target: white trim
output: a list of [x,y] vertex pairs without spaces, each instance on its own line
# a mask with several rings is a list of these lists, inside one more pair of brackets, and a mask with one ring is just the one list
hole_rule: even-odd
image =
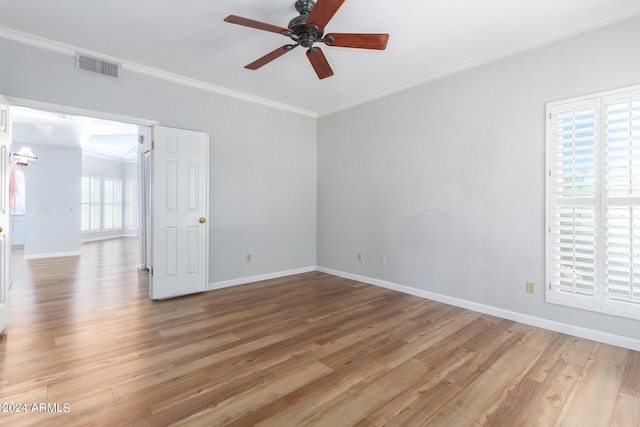
[[82,239],[81,243],[88,243],[92,242],[110,240],[122,238],[138,238],[137,234],[125,234],[121,233],[119,234],[100,236],[96,236],[85,238]]
[[431,300],[482,313],[561,333],[633,350],[640,351],[640,340],[585,328],[560,322],[544,319],[474,302],[431,292],[372,278],[349,273],[318,266],[317,270],[324,273],[373,285]]
[[317,114],[313,111],[235,90],[190,78],[165,71],[86,49],[40,37],[0,26],[0,37],[20,43],[74,57],[78,52],[121,64],[123,72],[127,70],[171,82],[227,96],[254,103],[315,118]]
[[640,85],[633,85],[631,86],[627,86],[605,91],[602,91],[590,94],[579,96],[572,98],[548,102],[546,104],[546,108],[547,118],[549,113],[553,111],[555,107],[564,105],[565,104],[572,104],[584,101],[588,101],[592,100],[596,98],[600,98],[612,96],[622,94],[629,92],[640,91]]
[[135,72],[167,81],[202,90],[238,99],[252,103],[261,105],[310,117],[317,118],[317,113],[313,111],[261,97],[238,91],[175,74],[142,65],[123,61],[123,70],[130,70]]
[[32,259],[38,259],[53,258],[62,257],[81,256],[81,252],[79,251],[75,251],[71,252],[48,253],[33,254],[23,256],[23,259],[29,260]]
[[137,163],[137,158],[133,159],[125,159],[117,157],[107,156],[109,155],[97,154],[89,152],[88,152],[83,149],[82,151],[82,155],[106,160],[115,161],[121,163],[128,163],[133,164]]
[[316,266],[310,266],[301,268],[257,275],[217,282],[209,283],[207,289],[209,291],[247,284],[267,280],[275,279],[288,276],[316,271],[318,270]]
[[[101,111],[41,101],[11,96],[5,96],[13,106],[23,107],[54,112],[59,113],[82,116],[137,125],[142,126],[151,126],[159,124],[157,121],[129,116],[109,113]],[[0,37],[1,35],[1,26],[0,28]]]
[[321,111],[315,111],[302,108],[190,78],[92,51],[0,26],[0,37],[20,43],[74,57],[79,52],[122,64],[122,68],[153,77],[262,105],[311,117],[318,118],[344,110],[418,86],[451,75],[455,74],[503,59],[563,39],[640,14],[640,5],[635,5],[628,7],[623,7],[605,16],[595,16],[589,21],[558,32],[549,33],[533,40],[529,40],[519,43],[512,47],[494,54],[461,62],[438,73],[432,74],[382,91],[378,91],[372,96],[365,96],[338,106]]

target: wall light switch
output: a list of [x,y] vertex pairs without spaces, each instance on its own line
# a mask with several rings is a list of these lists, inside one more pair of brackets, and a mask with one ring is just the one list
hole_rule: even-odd
[[528,281],[527,284],[527,293],[531,294],[535,294],[536,292],[536,283],[533,281]]

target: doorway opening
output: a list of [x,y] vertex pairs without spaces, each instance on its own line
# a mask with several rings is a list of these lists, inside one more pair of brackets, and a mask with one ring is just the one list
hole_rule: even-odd
[[12,136],[12,153],[27,147],[38,156],[37,162],[16,169],[16,201],[11,218],[11,248],[16,251],[12,259],[21,254],[24,260],[81,255],[103,245],[89,245],[94,242],[122,240],[117,245],[133,246],[136,257],[136,266],[143,269],[146,265],[143,237],[145,233],[143,188],[141,182],[142,172],[140,133],[148,130],[150,125],[97,117],[90,115],[61,112],[48,108],[40,109],[15,103],[11,108]]

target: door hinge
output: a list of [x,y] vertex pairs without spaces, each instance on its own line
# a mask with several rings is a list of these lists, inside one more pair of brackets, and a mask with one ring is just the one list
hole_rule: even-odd
[[154,273],[154,269],[155,268],[151,267],[150,272],[150,273],[153,277]]
[[155,142],[153,139],[151,143],[151,148],[154,149],[155,149]]

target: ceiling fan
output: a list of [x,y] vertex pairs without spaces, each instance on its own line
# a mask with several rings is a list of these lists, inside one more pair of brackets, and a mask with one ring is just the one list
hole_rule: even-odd
[[300,15],[292,19],[286,28],[234,15],[227,16],[223,21],[280,34],[292,39],[294,44],[285,44],[244,67],[248,69],[256,70],[285,54],[298,46],[308,48],[306,54],[320,80],[329,77],[334,74],[320,47],[314,46],[315,43],[323,43],[329,46],[382,50],[386,48],[389,34],[330,33],[325,35],[324,31],[325,27],[335,14],[345,0],[317,0],[317,4],[312,0],[296,0],[295,7]]

